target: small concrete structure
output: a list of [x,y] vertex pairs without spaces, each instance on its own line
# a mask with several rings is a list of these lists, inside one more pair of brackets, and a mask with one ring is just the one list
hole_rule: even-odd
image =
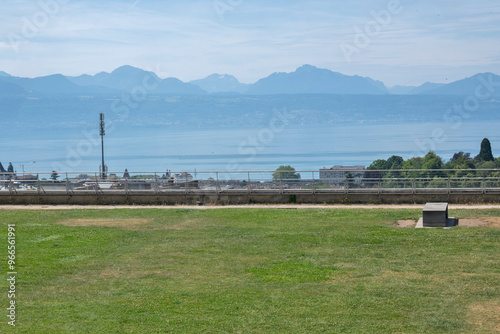
[[427,203],[423,210],[423,217],[417,222],[416,228],[433,227],[450,227],[458,225],[458,219],[453,217],[448,217],[448,203]]
[[446,227],[448,219],[448,203],[427,203],[423,210],[423,226],[428,227]]

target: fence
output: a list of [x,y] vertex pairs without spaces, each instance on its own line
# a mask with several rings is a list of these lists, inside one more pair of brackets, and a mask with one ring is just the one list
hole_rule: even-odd
[[257,193],[261,192],[282,194],[291,193],[342,193],[346,194],[417,193],[483,193],[500,191],[500,169],[469,170],[369,170],[361,172],[357,170],[340,170],[330,174],[336,177],[324,177],[320,171],[252,171],[224,172],[220,171],[204,172],[145,172],[107,173],[105,178],[99,173],[38,173],[0,173],[0,195],[12,196],[26,194],[44,195],[53,193],[78,194],[132,194],[136,193],[160,195],[165,194],[199,193],[210,194],[233,193]]

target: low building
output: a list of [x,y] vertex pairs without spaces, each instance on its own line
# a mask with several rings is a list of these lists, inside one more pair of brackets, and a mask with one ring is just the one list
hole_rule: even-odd
[[364,173],[366,169],[364,165],[352,166],[345,166],[337,165],[330,168],[326,168],[320,169],[320,180],[339,180],[337,181],[343,180],[347,178],[351,178],[357,181],[361,181],[363,177]]
[[174,181],[175,183],[191,181],[193,180],[193,176],[191,174],[184,172],[182,172],[182,173],[174,175]]
[[33,183],[33,184],[37,182],[39,178],[38,175],[31,175],[23,174],[25,175],[16,176],[15,179],[16,181],[20,181],[21,183],[26,184]]

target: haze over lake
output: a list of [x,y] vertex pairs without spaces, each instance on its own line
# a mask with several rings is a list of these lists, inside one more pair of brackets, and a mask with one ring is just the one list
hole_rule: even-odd
[[[126,65],[111,73],[95,77],[83,76],[79,79],[109,86],[74,84],[62,75],[31,79],[8,76],[3,78],[4,90],[0,92],[0,109],[3,113],[1,136],[12,144],[4,146],[1,158],[3,163],[13,162],[17,171],[97,172],[100,165],[100,140],[98,136],[98,119],[100,112],[106,115],[105,158],[110,171],[204,171],[274,170],[281,165],[291,165],[299,170],[315,170],[336,165],[368,165],[375,160],[399,155],[406,159],[424,155],[431,149],[448,160],[456,152],[463,151],[477,154],[481,140],[487,136],[493,143],[499,142],[495,125],[498,117],[500,90],[495,89],[500,83],[500,77],[490,73],[479,74],[445,85],[415,88],[404,95],[389,92],[383,84],[369,78],[351,77],[310,66],[303,66],[293,73],[272,75],[259,83],[254,90],[265,88],[259,95],[219,92],[199,94],[193,85],[171,80],[162,81],[164,91],[149,91],[143,86],[144,78],[151,78],[153,74]],[[327,87],[344,87],[345,94],[323,93]],[[208,81],[224,84],[227,77],[214,77]],[[172,82],[184,92],[168,93]]]
[[[288,126],[271,137],[265,127],[260,128],[203,130],[158,128],[145,130],[129,127],[115,130],[105,136],[106,163],[111,171],[121,172],[126,168],[130,171],[164,171],[168,169],[175,171],[262,171],[273,170],[282,164],[291,165],[298,170],[314,170],[335,165],[368,165],[376,159],[386,159],[394,154],[406,159],[413,156],[423,156],[431,148],[447,160],[457,151],[470,152],[473,156],[478,153],[481,140],[486,136],[491,140],[495,157],[500,153],[500,137],[497,124],[490,122],[464,123],[458,132],[448,127],[443,122],[385,124],[381,122],[376,124],[347,123],[324,126]],[[49,134],[42,129],[31,130],[30,139],[25,139],[17,129],[7,129],[6,135],[14,139],[13,145],[3,148],[3,157],[15,157],[15,168],[20,171],[20,163],[24,164],[25,171],[48,171],[89,172],[96,171],[100,164],[100,142],[92,142],[80,131],[60,129]],[[431,134],[436,129],[443,129],[445,140],[441,139],[431,147]]]

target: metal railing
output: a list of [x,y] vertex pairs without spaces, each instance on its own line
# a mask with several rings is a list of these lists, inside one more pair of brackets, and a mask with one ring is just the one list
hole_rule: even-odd
[[204,193],[208,194],[233,193],[347,193],[365,193],[369,194],[396,193],[500,193],[500,169],[470,170],[368,170],[364,171],[354,170],[329,170],[330,176],[326,177],[321,171],[239,171],[225,172],[221,171],[201,172],[149,172],[107,173],[105,178],[99,172],[87,173],[83,172],[59,173],[0,173],[0,195],[47,194],[63,193],[68,195],[77,194],[155,194]]

